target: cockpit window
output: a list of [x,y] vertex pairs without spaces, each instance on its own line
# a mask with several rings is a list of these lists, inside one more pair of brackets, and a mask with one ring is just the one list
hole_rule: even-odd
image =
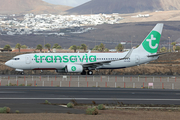
[[11,60],[20,60],[20,58],[14,58]]

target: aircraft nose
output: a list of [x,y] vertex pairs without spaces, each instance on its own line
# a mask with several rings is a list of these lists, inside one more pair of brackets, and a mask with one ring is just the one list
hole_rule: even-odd
[[5,64],[6,66],[11,67],[12,65],[12,61],[7,61]]

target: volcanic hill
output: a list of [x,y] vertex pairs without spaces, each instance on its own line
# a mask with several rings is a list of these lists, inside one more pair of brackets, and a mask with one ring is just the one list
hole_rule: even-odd
[[67,11],[70,14],[93,14],[106,13],[104,14],[118,13],[123,14],[140,12],[151,11],[163,11],[176,10],[180,10],[180,0],[92,0],[84,4],[77,7],[71,9]]
[[47,3],[41,0],[0,0],[0,14],[15,14],[32,13],[38,14],[45,13],[51,13],[58,14],[71,8],[72,7],[57,5],[55,5]]

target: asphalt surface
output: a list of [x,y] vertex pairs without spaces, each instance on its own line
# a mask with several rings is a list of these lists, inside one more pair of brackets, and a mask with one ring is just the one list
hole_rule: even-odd
[[13,110],[11,111],[19,110],[25,113],[34,113],[45,112],[52,113],[50,112],[61,113],[85,113],[85,111],[65,108],[59,106],[47,105],[41,104],[44,103],[46,99],[47,100],[52,103],[61,104],[66,104],[72,100],[76,100],[78,104],[79,103],[85,103],[83,104],[92,103],[92,101],[94,101],[98,104],[102,103],[105,104],[115,104],[118,102],[122,102],[125,104],[168,104],[180,105],[180,90],[168,90],[146,89],[133,89],[111,88],[69,88],[49,87],[0,87],[0,107],[8,106]]
[[[7,75],[0,75],[0,77],[9,77],[7,76],[12,77],[17,77],[15,76],[20,77],[29,76],[40,77],[38,76],[45,77],[49,77],[47,76],[52,77],[56,76],[59,77],[63,76],[67,76],[71,77],[70,76],[75,77],[79,76],[84,77],[88,76],[86,77],[93,77],[91,76],[98,77],[102,76],[117,77],[124,77],[122,76],[127,77],[139,77],[137,76],[144,77],[174,77],[174,75],[96,75],[98,74],[91,75],[87,75],[73,74],[59,74],[49,75],[45,74],[47,75],[42,74],[36,75],[29,74],[19,75],[9,75],[5,74]],[[180,77],[180,75],[175,75],[176,77]]]

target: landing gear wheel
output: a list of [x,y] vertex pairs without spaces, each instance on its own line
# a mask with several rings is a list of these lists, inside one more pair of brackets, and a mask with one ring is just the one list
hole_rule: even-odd
[[89,70],[91,71],[88,71],[88,75],[93,75],[93,71]]
[[24,75],[24,72],[19,73],[22,75]]
[[82,71],[81,75],[86,75],[86,71],[84,69],[83,72]]

